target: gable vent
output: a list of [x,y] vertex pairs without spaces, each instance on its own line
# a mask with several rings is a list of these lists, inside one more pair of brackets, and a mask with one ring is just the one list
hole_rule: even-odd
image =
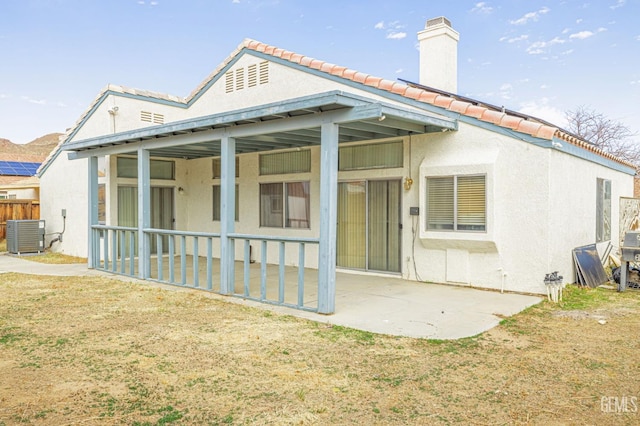
[[269,83],[269,61],[264,61],[260,63],[248,65],[246,68],[242,67],[234,70],[230,70],[225,73],[225,93],[228,93]]
[[257,64],[253,64],[248,66],[248,85],[249,87],[253,87],[257,85]]
[[245,71],[244,73],[244,68],[238,68],[236,71],[236,90],[240,90],[244,89],[244,77]]
[[229,93],[233,91],[234,80],[234,76],[233,71],[227,71],[225,75],[225,93]]
[[260,63],[260,84],[265,84],[269,82],[269,61],[265,61]]
[[147,122],[155,124],[164,124],[164,115],[147,111],[141,111],[140,114],[140,120],[143,122]]

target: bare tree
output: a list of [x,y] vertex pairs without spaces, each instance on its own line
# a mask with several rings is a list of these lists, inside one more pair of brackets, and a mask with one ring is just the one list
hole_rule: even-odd
[[590,108],[584,106],[580,106],[574,111],[568,111],[565,115],[568,122],[568,131],[593,144],[606,152],[637,165],[635,166],[640,166],[640,144],[632,139],[637,135],[626,126],[620,122],[610,119],[604,115]]

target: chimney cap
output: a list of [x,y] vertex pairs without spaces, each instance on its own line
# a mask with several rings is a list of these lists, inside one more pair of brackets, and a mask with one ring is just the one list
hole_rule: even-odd
[[444,24],[445,25],[449,27],[451,27],[451,22],[446,17],[442,16],[440,17],[434,18],[427,20],[425,27],[426,28]]

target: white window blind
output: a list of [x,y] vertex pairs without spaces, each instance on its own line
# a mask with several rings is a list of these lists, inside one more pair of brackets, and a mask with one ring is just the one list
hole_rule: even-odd
[[[171,180],[175,179],[175,164],[173,161],[155,160],[150,160],[150,179],[160,179]],[[119,157],[117,159],[117,176],[121,178],[137,178],[137,158]]]
[[482,175],[434,177],[427,178],[427,230],[480,231],[486,231],[486,176]]
[[369,145],[361,145],[342,147],[339,150],[339,170],[343,171],[348,170],[403,167],[403,144],[401,140],[396,142],[384,143]]
[[291,151],[263,154],[259,156],[259,165],[260,175],[286,174],[293,173],[303,173],[311,171],[311,153],[309,149],[306,149],[298,151]]

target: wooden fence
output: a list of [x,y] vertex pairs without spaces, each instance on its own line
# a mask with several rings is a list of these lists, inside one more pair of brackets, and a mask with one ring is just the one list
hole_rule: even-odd
[[6,237],[6,224],[7,220],[34,220],[40,218],[40,202],[37,200],[5,199],[0,201],[0,240],[4,240]]

